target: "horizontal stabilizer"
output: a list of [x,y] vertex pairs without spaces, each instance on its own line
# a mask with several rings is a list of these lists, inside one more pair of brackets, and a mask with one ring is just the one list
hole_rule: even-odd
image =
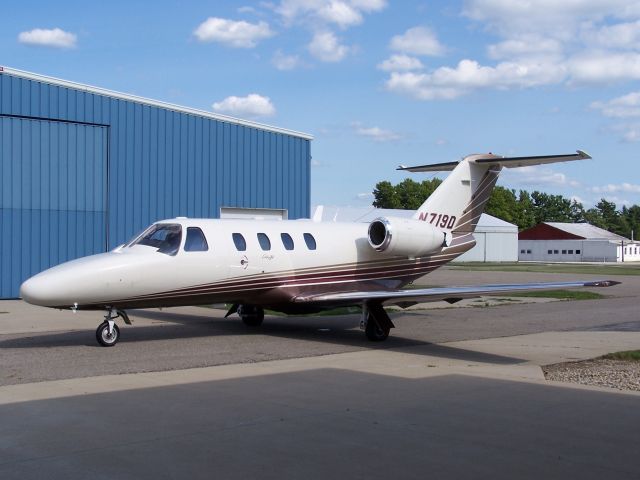
[[551,282],[544,283],[510,284],[476,285],[456,287],[444,287],[401,290],[359,291],[352,291],[320,294],[294,297],[294,303],[308,303],[336,305],[358,303],[364,301],[377,301],[383,304],[396,304],[406,302],[429,302],[452,299],[458,300],[466,298],[472,298],[485,295],[506,295],[517,292],[539,291],[572,288],[589,287],[608,287],[616,285],[621,282],[609,280],[595,281]]
[[[520,157],[503,157],[491,154],[481,155],[471,155],[465,158],[471,162],[487,166],[496,165],[507,168],[512,168],[562,162],[578,160],[591,159],[590,155],[583,151],[577,149],[577,153],[573,154]],[[413,172],[429,172],[452,171],[460,162],[447,162],[441,163],[410,167],[402,166],[398,167],[397,170]]]

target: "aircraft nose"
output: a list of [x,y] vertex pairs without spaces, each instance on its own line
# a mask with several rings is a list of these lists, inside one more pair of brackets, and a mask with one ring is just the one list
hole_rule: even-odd
[[41,306],[52,306],[58,296],[57,287],[58,282],[49,275],[50,274],[42,273],[30,278],[23,282],[20,288],[20,297],[28,303]]

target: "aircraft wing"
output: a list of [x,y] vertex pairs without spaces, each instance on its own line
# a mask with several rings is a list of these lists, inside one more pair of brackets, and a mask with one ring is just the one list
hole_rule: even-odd
[[421,303],[445,300],[450,303],[454,303],[465,298],[470,298],[488,295],[506,294],[516,292],[539,291],[583,287],[608,287],[621,283],[616,281],[606,280],[599,281],[586,281],[512,284],[498,284],[463,286],[390,290],[366,291],[350,291],[301,296],[295,297],[294,302],[298,303],[333,304],[355,304],[368,301],[384,304],[413,303]]

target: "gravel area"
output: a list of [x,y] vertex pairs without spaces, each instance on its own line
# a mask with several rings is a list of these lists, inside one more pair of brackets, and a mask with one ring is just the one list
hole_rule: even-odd
[[623,390],[631,390],[640,391],[640,361],[614,360],[598,358],[583,361],[562,363],[544,366],[543,371],[547,380],[570,382],[575,383],[608,387]]

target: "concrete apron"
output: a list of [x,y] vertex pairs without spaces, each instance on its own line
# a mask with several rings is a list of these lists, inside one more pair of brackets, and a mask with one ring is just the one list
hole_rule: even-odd
[[101,376],[13,385],[0,387],[0,405],[30,401],[166,386],[331,368],[412,379],[455,374],[547,384],[564,387],[640,396],[640,392],[611,390],[607,388],[545,381],[541,365],[592,358],[611,352],[634,349],[640,345],[640,332],[546,332],[529,335],[464,341],[409,347],[396,351],[382,349],[322,356],[169,371]]

